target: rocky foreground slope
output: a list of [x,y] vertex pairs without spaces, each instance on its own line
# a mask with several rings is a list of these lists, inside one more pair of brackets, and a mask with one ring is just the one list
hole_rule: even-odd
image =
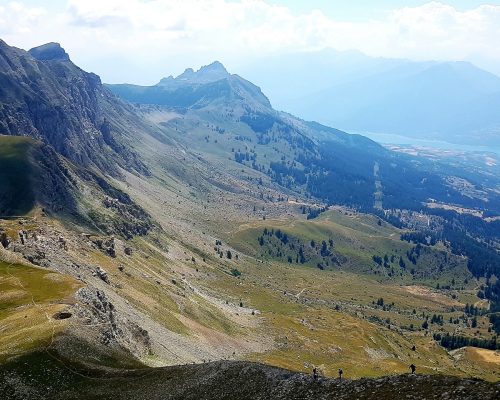
[[218,400],[299,399],[303,400],[336,399],[474,399],[498,399],[500,395],[500,383],[492,384],[479,380],[443,376],[411,375],[390,376],[374,379],[344,380],[320,378],[316,381],[309,375],[249,362],[226,361],[150,369],[118,370],[114,369],[102,370],[82,369],[58,360],[54,354],[40,353],[24,357],[0,367],[0,396],[7,400],[70,399],[149,399]]

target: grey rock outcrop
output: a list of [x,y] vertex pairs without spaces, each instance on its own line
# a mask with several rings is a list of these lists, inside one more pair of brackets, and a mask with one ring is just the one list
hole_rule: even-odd
[[[83,71],[71,62],[68,55],[59,44],[51,43],[31,49],[29,52],[9,46],[0,39],[0,73],[2,80],[0,95],[0,134],[30,136],[52,146],[56,151],[76,164],[84,167],[95,166],[109,174],[119,175],[118,165],[127,170],[135,170],[142,173],[147,173],[147,168],[128,144],[129,128],[136,131],[147,130],[147,125],[133,112],[129,106],[119,100],[103,86],[100,79],[97,75]],[[124,127],[123,120],[128,120],[129,127]]]
[[119,315],[114,305],[104,291],[91,287],[85,287],[77,290],[76,297],[85,307],[76,306],[75,311],[79,318],[86,321],[87,326],[94,327],[93,331],[98,333],[101,343],[107,346],[120,346],[127,349],[133,354],[139,356],[150,351],[151,342],[147,331],[135,323]]
[[69,55],[66,52],[58,43],[51,42],[34,48],[28,51],[35,59],[42,61],[46,61],[50,60],[55,61],[70,61]]
[[110,281],[107,273],[104,269],[99,266],[96,268],[95,275],[98,277],[103,281],[108,284],[110,284]]

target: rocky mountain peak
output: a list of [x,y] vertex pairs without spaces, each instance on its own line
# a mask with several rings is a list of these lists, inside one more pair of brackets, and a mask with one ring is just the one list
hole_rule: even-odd
[[206,66],[202,66],[199,70],[195,71],[191,68],[187,68],[183,73],[174,79],[169,78],[165,78],[160,81],[160,84],[168,84],[174,82],[185,82],[197,84],[203,84],[217,81],[228,78],[230,75],[222,63],[216,61]]
[[69,56],[59,43],[51,42],[31,49],[30,48],[29,53],[36,59],[42,61],[48,61],[46,60],[55,61],[70,61]]
[[230,75],[226,69],[223,64],[218,61],[214,61],[214,62],[208,65],[202,67],[194,74],[200,79],[206,81],[215,81],[226,78]]
[[203,72],[215,72],[223,74],[228,74],[228,72],[222,63],[218,61],[215,61],[210,64],[205,66],[202,66],[198,71],[198,73]]
[[163,78],[160,81],[157,85],[167,85],[173,82],[174,82],[175,78],[171,75],[170,76]]
[[[268,109],[272,108],[268,98],[264,95],[259,87],[235,74],[228,72],[222,63],[217,60],[207,65],[203,66],[196,71],[192,68],[188,68],[181,74],[176,77],[170,76],[163,78],[153,87],[139,87],[135,85],[106,85],[109,89],[119,96],[134,103],[178,106],[189,107],[195,105],[200,108],[199,100],[205,105],[223,100],[234,105],[235,101],[246,104],[249,108],[262,107]],[[165,90],[165,96],[160,95],[158,89]]]

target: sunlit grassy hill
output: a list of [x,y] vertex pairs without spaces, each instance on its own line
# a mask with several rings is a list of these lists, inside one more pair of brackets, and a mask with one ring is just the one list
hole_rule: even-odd
[[463,258],[455,256],[441,244],[434,246],[417,246],[400,239],[401,234],[405,232],[375,217],[349,210],[325,212],[315,219],[306,220],[305,215],[292,221],[288,220],[281,221],[271,220],[257,221],[242,226],[233,238],[234,246],[261,260],[275,260],[299,267],[313,267],[323,270],[341,270],[373,275],[382,280],[390,280],[401,283],[422,282],[435,286],[438,282],[442,285],[450,285],[453,278],[456,287],[469,286],[463,282],[472,278]]
[[65,329],[68,321],[57,316],[66,307],[65,303],[74,301],[72,297],[74,292],[82,285],[72,278],[49,270],[26,265],[0,261],[0,363],[14,356],[50,346],[55,337]]

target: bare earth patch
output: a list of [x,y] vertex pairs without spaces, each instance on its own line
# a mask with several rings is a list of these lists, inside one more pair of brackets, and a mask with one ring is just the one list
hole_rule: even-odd
[[23,290],[10,290],[6,292],[0,292],[0,302],[3,302],[10,301],[21,298],[25,296],[26,296],[27,292]]
[[469,351],[473,352],[478,356],[485,362],[492,363],[500,365],[500,351],[496,351],[484,349],[476,348],[469,348]]
[[405,290],[411,294],[425,299],[430,300],[436,303],[447,306],[460,306],[461,303],[446,296],[440,293],[433,291],[427,287],[415,285],[405,286]]

